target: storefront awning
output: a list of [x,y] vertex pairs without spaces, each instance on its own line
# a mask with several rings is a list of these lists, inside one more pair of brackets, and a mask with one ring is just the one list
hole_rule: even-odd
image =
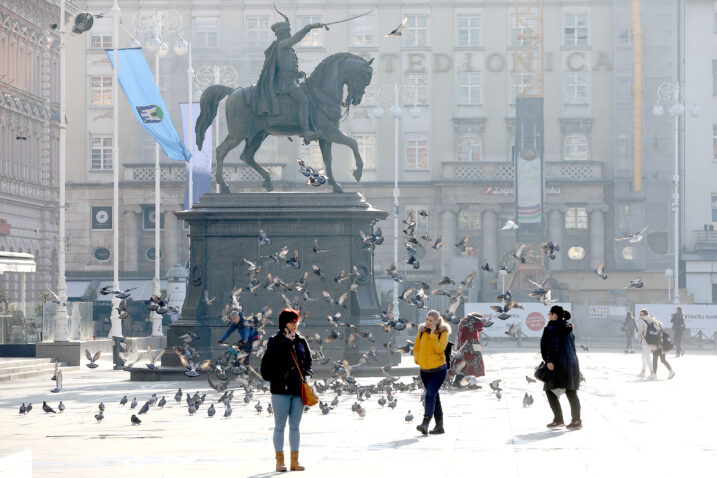
[[34,260],[34,255],[26,253],[21,253],[0,251],[0,274],[7,272],[36,272],[36,264]]

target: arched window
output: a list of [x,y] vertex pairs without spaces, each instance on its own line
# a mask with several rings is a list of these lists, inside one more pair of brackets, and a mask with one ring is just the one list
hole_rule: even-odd
[[584,160],[588,160],[588,142],[586,137],[581,134],[574,134],[570,135],[567,135],[564,140],[564,158],[569,161]]
[[458,138],[457,150],[457,154],[456,156],[458,161],[481,161],[481,151],[482,141],[480,136],[471,134],[472,135],[463,135]]

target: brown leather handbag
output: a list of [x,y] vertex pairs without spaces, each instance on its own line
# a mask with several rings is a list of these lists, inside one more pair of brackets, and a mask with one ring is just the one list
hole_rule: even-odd
[[301,375],[301,380],[302,384],[301,391],[302,403],[305,405],[310,407],[313,406],[319,402],[319,398],[318,393],[314,386],[306,382],[304,375],[298,363],[298,361],[292,348],[291,353],[292,357],[297,367],[297,369]]

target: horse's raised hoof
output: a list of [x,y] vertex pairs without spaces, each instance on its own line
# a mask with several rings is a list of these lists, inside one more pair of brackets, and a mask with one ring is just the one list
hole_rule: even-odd
[[355,169],[353,172],[353,176],[354,176],[357,182],[360,182],[362,175],[362,168],[358,168],[360,169]]
[[266,190],[267,191],[272,191],[274,188],[272,182],[269,178],[268,178],[264,180],[263,185],[263,186]]

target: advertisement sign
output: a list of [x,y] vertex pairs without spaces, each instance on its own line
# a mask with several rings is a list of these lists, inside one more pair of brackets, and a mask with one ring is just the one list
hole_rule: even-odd
[[[695,304],[686,304],[681,306],[685,317],[686,328],[691,330],[689,332],[693,335],[700,329],[704,335],[711,336],[717,331],[717,305]],[[645,309],[662,323],[665,328],[672,328],[671,316],[675,311],[676,306],[671,304],[636,304],[634,310],[635,318],[638,319],[640,310]]]
[[[496,314],[489,308],[497,303],[464,303],[464,310],[466,315],[473,312],[477,312],[487,317],[491,317],[494,323],[491,327],[483,329],[487,336],[495,338],[500,337],[507,337],[506,332],[511,324],[515,324],[520,327],[525,336],[539,338],[542,334],[544,328],[548,321],[548,313],[550,308],[538,302],[520,304],[525,308],[521,309],[514,309],[510,311],[510,318],[504,321],[495,317]],[[570,303],[556,303],[553,305],[559,305],[568,310],[572,307]]]

